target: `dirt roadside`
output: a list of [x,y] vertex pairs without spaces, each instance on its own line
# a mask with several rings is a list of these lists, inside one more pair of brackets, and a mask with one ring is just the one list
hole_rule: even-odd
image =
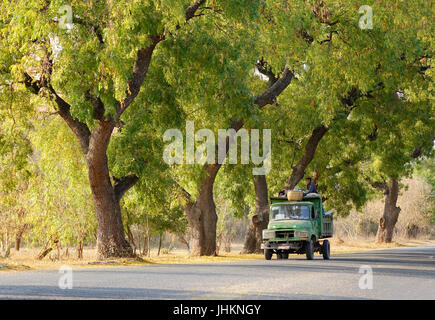
[[[84,258],[80,260],[73,257],[71,253],[69,257],[62,257],[58,260],[50,260],[48,257],[41,261],[34,258],[38,254],[38,249],[22,249],[18,252],[12,250],[9,258],[0,258],[0,272],[13,272],[31,270],[57,270],[62,266],[67,265],[75,269],[82,268],[90,268],[114,266],[130,266],[164,264],[187,264],[210,263],[216,263],[256,259],[263,259],[263,254],[240,254],[241,244],[235,244],[231,253],[222,253],[217,256],[211,257],[189,257],[187,250],[183,249],[178,249],[165,254],[158,256],[156,250],[152,251],[150,257],[124,258],[120,259],[116,258],[100,261],[95,260],[95,249],[86,248],[84,251]],[[431,245],[435,245],[435,240],[408,240],[400,239],[388,244],[377,244],[372,240],[364,239],[344,240],[337,238],[331,238],[331,255],[345,254],[402,247],[410,247]]]

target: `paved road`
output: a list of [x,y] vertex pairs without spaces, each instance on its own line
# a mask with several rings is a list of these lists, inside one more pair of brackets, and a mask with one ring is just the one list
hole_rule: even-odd
[[[62,275],[54,271],[0,272],[0,299],[87,299],[91,298],[104,299],[435,299],[435,246],[429,247],[402,248],[334,256],[327,262],[317,255],[314,261],[306,261],[303,256],[293,256],[288,260],[255,260],[213,264],[167,265],[158,265],[134,267],[111,267],[73,270],[73,289],[59,289],[58,280]],[[360,289],[359,283],[369,284],[366,272],[359,274],[360,266],[369,265],[373,271],[373,289]]]

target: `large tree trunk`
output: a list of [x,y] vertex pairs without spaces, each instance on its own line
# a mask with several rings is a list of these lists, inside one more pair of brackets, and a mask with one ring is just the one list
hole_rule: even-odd
[[189,226],[191,230],[191,249],[190,253],[192,256],[205,255],[207,256],[216,255],[216,236],[217,216],[213,196],[213,186],[217,170],[210,170],[209,175],[203,181],[195,202],[189,203],[186,207],[185,211],[189,222]]
[[22,224],[18,229],[18,230],[15,236],[15,250],[18,251],[20,250],[22,238],[23,238],[23,235],[26,230],[28,226],[28,224]]
[[17,231],[15,235],[15,250],[18,251],[20,250],[21,243],[23,235],[28,227],[29,225],[26,223],[24,223],[24,219],[26,212],[27,211],[23,208],[19,208],[17,212],[17,216],[18,220],[17,225],[18,223]]
[[262,231],[264,229],[266,229],[269,221],[269,210],[268,193],[266,177],[263,175],[258,176],[254,177],[254,184],[256,196],[256,203],[255,212],[253,216],[246,232],[243,250],[242,249],[242,253],[261,253]]
[[305,146],[304,153],[302,157],[296,165],[292,169],[292,173],[286,183],[285,188],[287,190],[291,190],[295,188],[295,187],[304,176],[306,169],[313,159],[317,148],[319,143],[328,130],[328,128],[323,125],[320,125],[313,130],[311,135],[306,145]]
[[397,202],[399,191],[399,184],[397,180],[390,178],[388,188],[385,189],[385,202],[383,215],[380,219],[376,238],[376,242],[381,243],[390,243],[392,240],[395,226],[397,222],[401,208],[397,206]]
[[110,178],[106,151],[114,125],[112,121],[105,121],[95,128],[92,133],[86,158],[88,167],[88,172],[90,185],[94,201],[98,223],[97,236],[97,254],[99,259],[111,257],[133,257],[133,249],[125,238],[120,205],[119,201],[124,193],[137,181],[136,177],[131,176],[121,179],[115,181],[115,186],[112,185]]
[[15,251],[19,251],[20,249],[21,242],[22,236],[22,232],[18,231],[15,238]]
[[[213,197],[213,193],[214,181],[222,164],[206,164],[204,168],[206,175],[201,184],[195,201],[191,200],[189,195],[184,189],[183,191],[188,199],[188,203],[185,208],[185,212],[189,223],[189,227],[191,231],[191,246],[190,255],[195,256],[201,256],[205,255],[208,256],[217,255],[216,240],[216,230],[218,217],[217,217],[215,205]],[[243,125],[243,119],[232,123],[231,128],[237,132]],[[226,151],[228,154],[229,146],[229,139],[227,136],[226,143]]]
[[77,259],[81,259],[83,258],[83,254],[84,240],[79,240],[77,244],[76,243]]

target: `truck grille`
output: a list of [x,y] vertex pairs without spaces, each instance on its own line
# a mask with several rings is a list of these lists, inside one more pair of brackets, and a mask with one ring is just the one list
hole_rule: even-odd
[[293,238],[294,236],[294,231],[276,231],[276,238]]

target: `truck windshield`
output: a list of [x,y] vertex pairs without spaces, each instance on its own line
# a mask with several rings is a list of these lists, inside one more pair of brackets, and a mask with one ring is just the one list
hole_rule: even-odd
[[277,205],[272,207],[271,214],[271,219],[274,220],[292,219],[301,220],[308,220],[309,218],[310,210],[309,206],[304,205],[284,204],[282,205]]

